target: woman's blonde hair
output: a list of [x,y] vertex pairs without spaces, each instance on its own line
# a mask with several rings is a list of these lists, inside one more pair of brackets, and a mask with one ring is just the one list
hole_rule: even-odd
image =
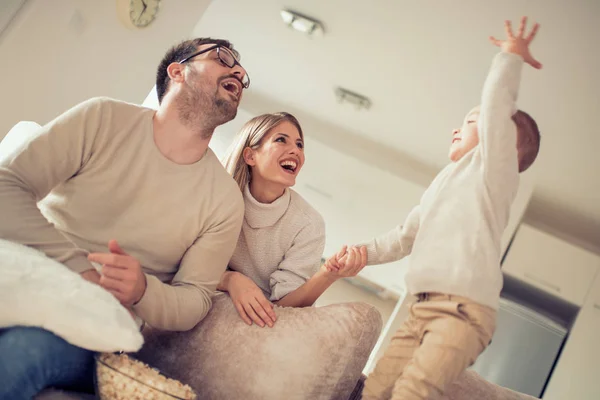
[[245,148],[258,149],[261,145],[263,139],[269,131],[285,121],[289,122],[297,128],[300,136],[304,140],[302,129],[297,119],[291,114],[284,112],[276,112],[278,113],[265,114],[255,117],[248,121],[241,129],[227,152],[223,163],[227,171],[234,179],[242,191],[248,185],[251,180],[251,171],[250,166],[246,164],[243,155]]

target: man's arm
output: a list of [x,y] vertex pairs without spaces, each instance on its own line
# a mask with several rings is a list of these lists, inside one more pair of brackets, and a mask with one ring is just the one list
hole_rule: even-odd
[[178,271],[170,284],[163,283],[154,276],[146,274],[146,289],[140,301],[132,307],[134,312],[146,322],[153,327],[165,330],[182,331],[190,330],[207,315],[212,303],[211,298],[216,289],[236,246],[240,232],[244,213],[244,206],[241,196],[232,201],[231,208],[222,222],[212,227],[200,237],[193,244],[186,252],[180,264]]
[[408,215],[403,225],[399,225],[387,233],[379,236],[366,243],[361,244],[360,246],[366,246],[367,250],[367,265],[382,264],[400,260],[411,253],[413,244],[415,240],[420,224],[420,206],[416,206]]
[[26,245],[35,248],[79,273],[94,268],[87,259],[87,251],[79,248],[48,222],[37,207],[37,202],[46,196],[53,188],[77,174],[90,157],[95,136],[100,126],[102,115],[102,99],[92,99],[75,106],[40,129],[33,138],[26,140],[14,149],[0,156],[0,222],[0,238]]

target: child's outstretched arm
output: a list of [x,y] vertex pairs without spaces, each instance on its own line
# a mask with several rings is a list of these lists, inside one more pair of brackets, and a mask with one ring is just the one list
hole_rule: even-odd
[[516,35],[513,33],[510,21],[505,21],[506,39],[502,40],[490,37],[490,41],[501,48],[502,52],[495,57],[483,89],[481,105],[478,120],[478,131],[485,172],[488,177],[506,179],[508,171],[514,172],[513,176],[518,179],[517,130],[512,118],[517,110],[516,103],[521,76],[522,66],[524,62],[539,70],[542,66],[530,53],[529,46],[535,37],[540,24],[535,24],[530,33],[525,35],[527,18],[523,17]]
[[416,206],[409,214],[405,220],[404,224],[400,225],[388,232],[360,245],[366,246],[367,252],[367,265],[383,264],[399,260],[410,254],[420,225],[420,206]]

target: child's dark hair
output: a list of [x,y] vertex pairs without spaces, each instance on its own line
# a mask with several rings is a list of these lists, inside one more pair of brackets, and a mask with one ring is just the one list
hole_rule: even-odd
[[513,116],[512,118],[517,127],[517,146],[518,152],[519,172],[523,172],[531,166],[535,160],[539,152],[541,136],[537,124],[533,118],[524,111],[518,110]]

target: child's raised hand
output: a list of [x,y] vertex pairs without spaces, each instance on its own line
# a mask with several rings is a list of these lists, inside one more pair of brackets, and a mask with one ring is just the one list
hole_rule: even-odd
[[513,34],[511,23],[509,20],[505,21],[505,30],[507,37],[505,40],[500,40],[490,35],[490,41],[496,46],[501,47],[502,51],[517,54],[523,57],[524,61],[536,69],[541,69],[542,65],[540,62],[533,58],[528,47],[535,37],[540,25],[536,22],[528,35],[524,36],[526,28],[527,17],[522,17],[520,25],[516,35]]

